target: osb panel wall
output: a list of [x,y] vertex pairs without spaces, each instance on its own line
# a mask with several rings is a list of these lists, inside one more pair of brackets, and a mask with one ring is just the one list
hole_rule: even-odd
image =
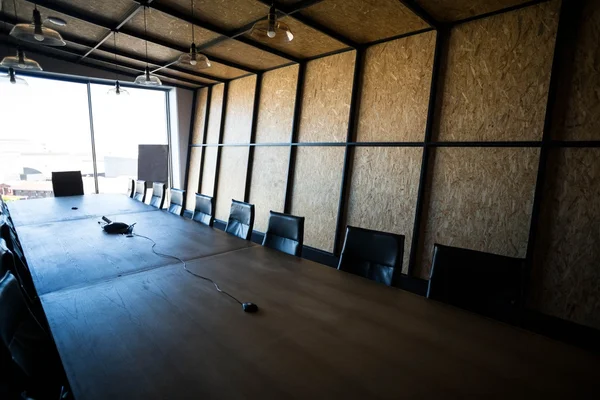
[[197,91],[197,95],[195,115],[194,123],[192,140],[191,144],[203,144],[203,136],[205,128],[206,118],[206,112],[208,93],[208,88],[202,88]]
[[433,31],[369,47],[366,53],[357,137],[357,141],[423,141],[425,131],[431,82],[433,58],[435,48],[436,34]]
[[293,66],[282,68],[268,72],[263,75],[256,132],[255,143],[266,143],[289,142],[291,137],[295,103],[298,72],[298,64]]
[[188,182],[186,194],[186,210],[194,210],[195,204],[195,195],[199,190],[199,179],[200,167],[202,160],[202,147],[192,147],[190,152],[190,156],[188,176]]
[[249,200],[251,204],[255,204],[255,225],[254,229],[260,232],[265,232],[268,226],[269,210],[283,212],[284,207],[290,149],[289,146],[275,147],[262,147],[258,146],[254,148],[253,165]]
[[600,90],[600,49],[598,45],[598,39],[600,35],[600,2],[596,0],[586,0],[581,15],[577,37],[573,51],[565,58],[571,61],[567,74],[560,78],[558,99],[554,112],[556,120],[553,124],[553,138],[564,140],[600,140]]
[[217,147],[205,147],[204,161],[203,173],[201,183],[201,193],[210,196],[214,196],[214,186],[216,173]]
[[442,72],[441,104],[439,123],[439,140],[458,141],[485,141],[540,140],[542,135],[560,3],[558,0],[557,0],[457,26],[451,32],[448,49],[446,69]]
[[423,216],[425,222],[424,245],[420,252],[420,261],[415,274],[423,278],[429,278],[433,248],[435,243],[466,248],[514,257],[525,257],[526,253],[539,156],[539,149],[533,148],[436,148],[432,155],[431,176],[424,205],[426,212]]
[[404,258],[402,268],[405,273],[408,269],[408,263],[411,244],[422,157],[422,148],[406,147],[356,147],[353,161],[352,174],[347,214],[347,224],[364,228],[396,233],[405,236]]
[[220,84],[212,87],[211,101],[210,105],[208,125],[207,138],[206,143],[215,144],[219,142],[219,137],[221,120],[223,104],[224,84]]
[[243,201],[244,197],[247,167],[249,148],[245,146],[235,146],[233,147],[223,147],[221,155],[216,204],[216,212],[215,217],[220,220],[227,221],[229,214],[232,199]]
[[417,0],[417,3],[420,5],[436,19],[440,21],[456,21],[488,13],[524,3],[530,0],[439,0]]
[[299,131],[299,142],[342,142],[346,140],[347,134],[356,52],[350,51],[344,53],[315,60],[308,63],[306,69],[302,108]]
[[538,233],[534,273],[535,297],[534,306],[543,312],[558,317],[600,329],[600,246],[600,229],[600,149],[595,148],[552,149],[548,162],[547,183],[543,196],[543,204]]
[[231,81],[229,85],[228,94],[227,108],[225,116],[225,125],[224,130],[223,143],[249,143],[251,131],[255,89],[256,85],[256,74],[248,77]]
[[295,170],[292,200],[292,214],[305,217],[305,231],[304,244],[313,247],[332,253],[334,245],[338,206],[342,175],[342,168],[345,151],[344,147],[298,147]]

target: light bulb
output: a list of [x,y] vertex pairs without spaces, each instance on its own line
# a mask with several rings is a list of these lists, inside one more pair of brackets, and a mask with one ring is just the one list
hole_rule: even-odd
[[267,36],[270,38],[274,38],[276,36],[276,32],[273,30],[269,29],[267,32]]
[[191,65],[195,66],[196,64],[197,66],[197,53],[195,53],[191,55],[190,64]]
[[34,37],[36,40],[41,42],[44,41],[45,38],[43,34],[34,34]]

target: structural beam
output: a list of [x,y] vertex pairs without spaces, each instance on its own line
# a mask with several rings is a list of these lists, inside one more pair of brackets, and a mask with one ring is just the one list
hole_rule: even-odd
[[418,4],[413,0],[399,0],[402,4],[412,12],[419,17],[428,24],[435,29],[439,29],[442,25],[442,23],[438,21],[434,18],[425,10]]

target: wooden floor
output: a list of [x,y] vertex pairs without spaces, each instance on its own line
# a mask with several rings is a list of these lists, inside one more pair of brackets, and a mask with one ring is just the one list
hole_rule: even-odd
[[[396,399],[400,398],[443,399],[600,399],[600,359],[579,349],[433,301],[317,264],[245,242],[163,211],[139,212],[132,210],[117,217],[124,222],[138,222],[139,232],[157,241],[157,250],[184,258],[190,271],[210,278],[239,299],[256,303],[261,310],[256,314],[244,313],[238,303],[215,290],[213,285],[186,272],[180,262],[152,254],[149,240],[105,235],[97,227],[97,218],[85,218],[48,224],[31,222],[18,228],[37,284],[45,291],[40,297],[76,399]],[[61,235],[50,234],[62,226]]]

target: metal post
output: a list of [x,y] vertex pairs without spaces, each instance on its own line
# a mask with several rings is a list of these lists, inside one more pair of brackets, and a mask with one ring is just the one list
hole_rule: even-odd
[[87,82],[88,107],[89,113],[89,119],[91,138],[91,145],[92,153],[93,169],[95,188],[95,193],[98,195],[99,191],[96,154],[95,143],[94,127],[93,118],[92,103],[91,92],[91,86],[90,82]]
[[216,206],[218,191],[218,186],[220,163],[222,148],[221,144],[223,143],[224,130],[225,126],[226,113],[228,98],[229,83],[227,81],[224,85],[223,97],[220,127],[218,143],[220,144],[217,148],[216,164],[215,169],[215,178],[214,182],[213,195],[212,193],[214,203]]
[[[258,115],[260,103],[260,99],[262,87],[263,73],[261,72],[257,74],[256,81],[254,102],[253,109],[251,130],[250,139],[250,144],[255,144],[257,125]],[[246,172],[246,177],[244,197],[244,201],[247,202],[249,201],[251,183],[253,167],[254,150],[254,146],[250,145],[249,148],[248,160]]]
[[[207,97],[205,113],[205,118],[204,129],[202,139],[202,144],[206,144],[209,123],[212,92],[212,85],[207,90]],[[206,146],[201,146],[201,159],[199,173],[199,178],[197,192],[200,193],[201,191],[201,187],[203,174],[205,158],[205,154]]]

